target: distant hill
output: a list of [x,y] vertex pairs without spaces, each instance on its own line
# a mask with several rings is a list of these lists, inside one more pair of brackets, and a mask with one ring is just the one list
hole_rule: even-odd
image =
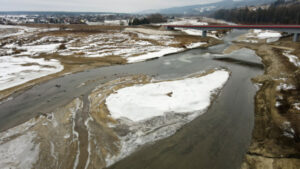
[[176,7],[163,9],[153,10],[148,10],[140,12],[140,13],[144,14],[155,13],[167,14],[182,15],[208,15],[215,11],[219,10],[220,9],[228,9],[245,6],[255,5],[259,5],[273,2],[276,0],[224,0],[219,2],[206,4],[188,6]]

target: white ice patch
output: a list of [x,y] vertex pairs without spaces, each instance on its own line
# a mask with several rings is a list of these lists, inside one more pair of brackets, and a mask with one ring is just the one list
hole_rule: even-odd
[[36,145],[33,140],[36,136],[36,134],[32,132],[27,132],[27,133],[17,137],[10,141],[0,144],[0,168],[5,169],[15,168],[20,169],[29,169],[33,167],[34,163],[38,160],[39,154],[39,145]]
[[49,60],[46,60],[42,58],[37,59],[37,58],[24,57],[2,56],[0,58],[0,90],[2,90],[10,88],[27,82],[31,80],[35,79],[55,73],[59,72],[63,70],[63,67],[58,60],[53,59]]
[[143,55],[132,57],[127,58],[128,63],[140,62],[143,61],[154,58],[158,58],[163,56],[169,54],[175,53],[183,50],[182,48],[166,47],[159,50],[160,51],[150,52],[148,53]]
[[210,104],[212,93],[223,86],[229,77],[229,73],[223,70],[219,70],[205,76],[196,78],[189,78],[181,80],[146,84],[144,85],[139,85],[128,87],[118,90],[116,94],[111,94],[106,100],[106,104],[110,113],[113,118],[118,119],[124,117],[134,121],[138,121],[148,119],[157,116],[161,116],[168,112],[183,113],[191,112],[206,109]]
[[290,52],[292,51],[286,51],[288,52],[284,52],[283,55],[287,57],[288,57],[289,61],[292,63],[297,67],[299,67],[300,65],[300,61],[298,57],[294,55],[291,55]]

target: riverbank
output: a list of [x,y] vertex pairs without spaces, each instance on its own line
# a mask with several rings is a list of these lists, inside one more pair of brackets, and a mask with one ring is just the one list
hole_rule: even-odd
[[[260,43],[256,44],[246,43],[235,43],[231,49],[233,50],[246,47],[255,50],[258,56],[260,56],[265,66],[265,70],[264,74],[251,80],[260,87],[255,97],[255,124],[252,136],[252,140],[241,169],[276,169],[280,168],[289,169],[297,169],[300,165],[300,111],[299,107],[300,99],[300,80],[299,54],[300,44],[292,42],[290,38],[283,38],[278,41],[271,43]],[[230,53],[230,49],[226,51]]]

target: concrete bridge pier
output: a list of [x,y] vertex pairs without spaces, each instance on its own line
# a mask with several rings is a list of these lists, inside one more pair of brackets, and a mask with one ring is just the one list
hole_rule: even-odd
[[294,33],[293,40],[295,42],[297,42],[299,39],[299,33]]
[[207,30],[202,30],[202,37],[206,37],[207,35]]

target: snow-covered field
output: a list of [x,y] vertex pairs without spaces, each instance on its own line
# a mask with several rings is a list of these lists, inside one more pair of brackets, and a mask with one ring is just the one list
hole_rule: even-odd
[[[183,49],[179,48],[169,47],[170,41],[175,41],[174,38],[175,37],[163,35],[152,35],[139,33],[129,32],[110,32],[110,33],[91,35],[87,37],[80,40],[78,39],[73,40],[67,44],[65,50],[60,50],[59,53],[61,55],[76,55],[82,57],[95,57],[116,56],[120,56],[126,59],[130,62],[144,61],[144,60],[163,56],[163,55],[176,52]],[[152,40],[157,41],[161,45],[154,44],[150,41]]]
[[229,78],[229,72],[222,70],[217,70],[205,76],[197,77],[190,77],[182,79],[170,81],[156,82],[145,84],[135,85],[117,90],[106,98],[106,105],[110,113],[111,117],[118,120],[119,124],[112,126],[113,128],[119,125],[130,126],[128,134],[124,136],[120,136],[121,143],[120,148],[120,153],[117,155],[107,156],[106,161],[108,166],[125,157],[130,154],[142,145],[164,138],[174,134],[181,127],[206,111],[210,104],[213,94],[217,94],[218,90],[221,89]]
[[6,89],[25,83],[31,80],[35,79],[55,73],[59,72],[63,70],[63,66],[60,63],[60,62],[54,59],[48,60],[46,60],[42,58],[32,58],[25,56],[20,57],[8,56],[1,56],[0,59],[0,91]]
[[[2,43],[6,44],[1,47],[0,56],[0,91],[19,85],[38,78],[62,71],[64,67],[60,63],[58,60],[53,59],[47,60],[43,58],[34,58],[42,53],[49,54],[56,52],[58,47],[61,44],[56,42],[51,43],[51,37],[47,41],[45,37],[40,39],[35,42],[27,43],[21,45],[16,43],[19,39],[27,39],[31,36],[33,36],[41,32],[55,30],[57,29],[45,29],[33,28],[22,26],[18,26],[0,25],[0,41],[2,38],[1,45]],[[18,40],[11,40],[16,37]]]
[[[146,60],[161,57],[165,55],[182,51],[186,49],[197,48],[207,43],[195,40],[187,45],[180,45],[181,41],[176,39],[174,32],[170,31],[144,28],[128,28],[122,31],[110,30],[105,32],[93,33],[89,33],[83,36],[76,33],[67,33],[61,32],[51,33],[51,31],[58,31],[58,28],[31,28],[23,26],[14,26],[0,25],[0,38],[0,42],[2,46],[0,52],[0,72],[0,91],[45,76],[62,71],[63,67],[57,57],[74,58],[81,57],[96,58],[116,56],[120,57],[130,63],[145,61]],[[47,58],[51,58],[51,55],[55,55],[55,59],[47,60],[39,57],[48,56]],[[196,19],[189,21],[182,21],[189,23],[197,23]],[[41,32],[43,35],[39,36]]]

